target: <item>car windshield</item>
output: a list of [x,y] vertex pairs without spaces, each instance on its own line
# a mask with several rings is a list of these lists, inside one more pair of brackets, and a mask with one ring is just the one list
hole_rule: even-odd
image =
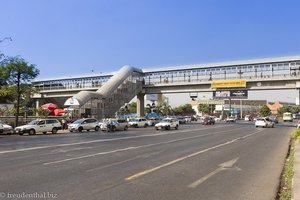
[[72,123],[74,124],[78,124],[82,123],[85,119],[79,119],[74,122]]
[[162,122],[170,122],[172,120],[170,119],[163,119]]
[[28,125],[35,125],[39,123],[39,120],[34,120],[30,122],[29,121]]
[[258,118],[257,121],[266,121],[262,118]]

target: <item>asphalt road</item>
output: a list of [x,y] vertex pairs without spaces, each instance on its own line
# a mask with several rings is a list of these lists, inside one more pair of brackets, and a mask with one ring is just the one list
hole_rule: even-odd
[[252,124],[244,123],[236,124],[220,124],[204,126],[197,124],[182,125],[179,130],[161,131],[155,131],[153,127],[134,129],[128,131],[111,133],[91,132],[50,135],[20,136],[0,136],[0,199],[18,199],[27,195],[28,199],[39,199],[118,200],[193,200],[197,199],[214,200],[222,199],[231,200],[245,199],[266,200],[275,198],[279,184],[279,180],[289,143],[289,134],[293,128],[288,126],[279,126],[267,129],[257,128]]

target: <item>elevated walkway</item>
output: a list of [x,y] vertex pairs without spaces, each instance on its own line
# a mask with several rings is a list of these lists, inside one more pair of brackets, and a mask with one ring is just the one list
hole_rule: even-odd
[[110,117],[114,116],[115,112],[126,103],[127,103],[131,100],[138,94],[142,91],[143,83],[143,71],[140,69],[132,67],[126,65],[123,67],[106,82],[95,92],[91,91],[81,91],[72,97],[67,99],[64,104],[66,106],[74,107],[78,108],[80,113],[87,117],[88,116],[93,116],[99,118],[103,118]]

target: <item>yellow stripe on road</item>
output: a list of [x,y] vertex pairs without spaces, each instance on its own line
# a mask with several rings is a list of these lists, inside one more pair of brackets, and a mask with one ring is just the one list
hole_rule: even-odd
[[244,139],[253,135],[257,133],[263,131],[261,130],[252,133],[245,136],[239,137],[237,138],[226,142],[209,148],[196,152],[180,158],[174,160],[166,163],[162,165],[155,167],[151,169],[146,170],[125,178],[126,181],[131,181],[138,178],[156,171],[161,169],[179,162],[184,160],[198,155],[214,149],[233,143],[241,139]]

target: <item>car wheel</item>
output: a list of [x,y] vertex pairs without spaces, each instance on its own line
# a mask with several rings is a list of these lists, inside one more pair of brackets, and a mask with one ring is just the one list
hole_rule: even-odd
[[46,134],[48,132],[43,132],[43,134]]
[[175,129],[178,130],[178,125],[177,126],[176,124]]
[[146,128],[148,125],[149,124],[145,124],[144,127]]
[[83,127],[79,127],[78,130],[80,132],[84,131],[83,130]]
[[88,132],[91,130],[87,129],[87,133]]
[[138,128],[138,124],[135,124],[135,128]]
[[116,131],[116,127],[113,126],[111,131],[114,132]]
[[128,130],[128,126],[125,126],[124,129],[124,131],[127,131]]
[[95,131],[99,131],[99,128],[101,127],[97,126],[95,127]]
[[30,129],[29,131],[29,135],[35,135],[36,133],[37,132],[33,129]]
[[57,128],[53,128],[52,130],[52,134],[56,134],[58,130]]
[[19,133],[19,135],[23,135],[23,133]]
[[167,126],[163,128],[166,130],[168,130],[168,126]]
[[158,131],[160,129],[156,127],[155,129]]

